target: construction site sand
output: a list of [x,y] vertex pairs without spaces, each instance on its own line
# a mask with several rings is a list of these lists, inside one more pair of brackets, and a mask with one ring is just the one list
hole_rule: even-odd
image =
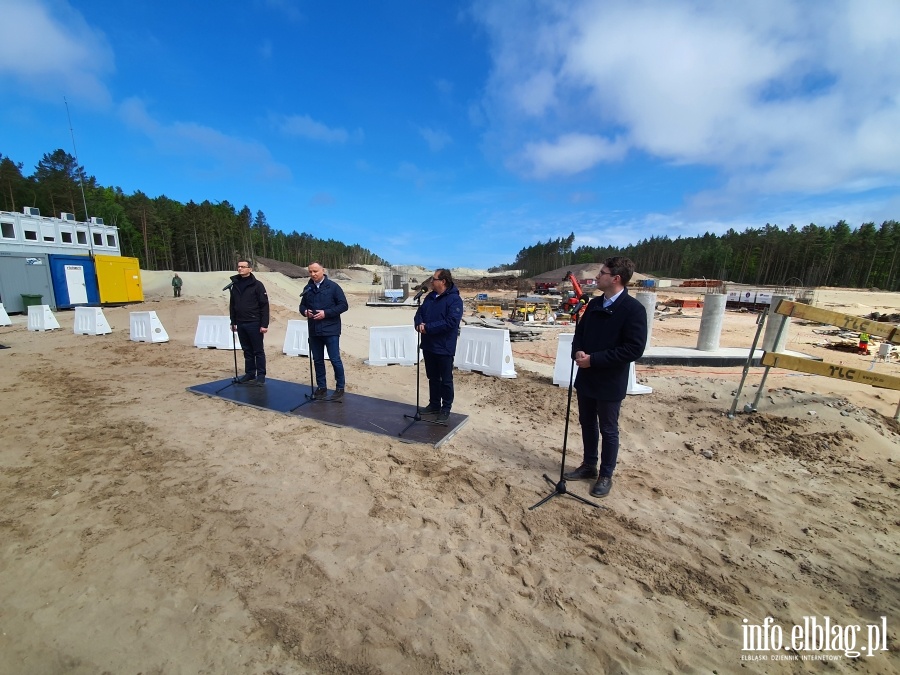
[[[887,616],[889,650],[864,659],[829,661],[832,672],[896,673],[900,586],[897,576],[900,437],[893,416],[899,393],[774,370],[757,414],[726,417],[741,369],[638,367],[639,377],[655,391],[623,403],[621,457],[611,494],[597,511],[565,496],[529,511],[550,490],[541,474],[559,475],[568,391],[550,385],[558,327],[534,342],[514,344],[516,380],[456,372],[457,412],[471,416],[467,425],[438,450],[192,395],[185,387],[231,376],[232,354],[192,347],[198,316],[227,313],[226,273],[184,274],[184,298],[171,299],[170,274],[144,272],[145,303],[104,310],[114,332],[106,336],[73,335],[73,313],[58,312],[60,331],[29,333],[21,317],[0,330],[3,415],[0,419],[0,673],[311,673],[808,672],[821,662],[750,664],[742,660],[743,620],[759,625],[769,616],[787,633],[807,615],[865,627]],[[416,399],[416,368],[366,366],[369,326],[410,323],[412,309],[365,307],[370,283],[346,282],[351,309],[344,317],[343,343],[349,392],[411,403]],[[296,317],[301,282],[262,273],[272,301],[272,325],[266,340],[271,378],[306,382],[309,362],[280,353],[287,321]],[[822,348],[823,336],[795,321],[788,348],[897,376],[899,366]],[[819,305],[856,314],[897,309],[899,295],[829,290],[816,298]],[[655,321],[652,344],[694,346],[700,312]],[[127,315],[134,310],[155,310],[171,339],[162,345],[130,342]],[[728,312],[724,322],[722,345],[749,347],[755,328],[753,315]],[[571,467],[580,458],[580,431],[572,412],[567,445]],[[752,371],[742,405],[755,392],[761,371]],[[569,482],[569,490],[587,497],[588,482]]]

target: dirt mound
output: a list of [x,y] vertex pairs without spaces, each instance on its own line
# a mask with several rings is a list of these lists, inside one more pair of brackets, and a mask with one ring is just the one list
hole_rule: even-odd
[[257,257],[256,261],[259,271],[278,272],[292,279],[304,278],[308,278],[309,274],[307,269],[294,264],[263,257]]
[[531,287],[520,278],[513,276],[506,277],[485,277],[477,279],[458,279],[454,277],[454,283],[462,290],[511,290],[515,291]]

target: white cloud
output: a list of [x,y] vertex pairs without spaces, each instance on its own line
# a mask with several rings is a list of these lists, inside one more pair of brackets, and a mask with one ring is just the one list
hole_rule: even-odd
[[618,160],[622,158],[627,150],[627,146],[619,140],[609,141],[604,138],[585,134],[572,133],[561,136],[553,142],[541,141],[527,144],[520,157],[514,159],[512,163],[525,167],[525,172],[537,178],[543,178],[556,174],[574,174],[585,170],[601,162]]
[[490,36],[492,68],[482,106],[489,123],[488,141],[513,160],[507,164],[525,175],[542,178],[583,172],[601,163],[621,160],[632,150],[667,164],[711,167],[723,173],[727,189],[745,193],[820,192],[861,189],[900,182],[900,133],[900,4],[894,0],[766,0],[708,3],[659,0],[477,0],[473,13]]
[[558,103],[555,93],[556,83],[554,76],[547,68],[531,75],[523,82],[513,84],[511,90],[512,98],[521,109],[528,114],[538,116],[544,114],[548,108]]
[[271,119],[278,131],[285,135],[299,137],[321,142],[342,144],[352,140],[361,141],[364,133],[359,129],[351,133],[342,128],[332,128],[305,115],[272,115]]
[[9,77],[21,88],[45,99],[67,97],[100,108],[108,106],[112,100],[103,78],[115,71],[113,53],[103,33],[89,26],[80,14],[63,1],[52,4],[52,9],[43,3],[32,0],[3,0],[0,10],[0,77]]
[[419,133],[426,142],[432,152],[438,152],[451,143],[452,139],[449,134],[441,130],[424,127],[420,127],[418,130]]
[[154,144],[157,151],[165,155],[185,158],[188,166],[212,166],[211,172],[223,175],[231,174],[248,175],[255,180],[290,180],[292,171],[286,166],[276,161],[266,147],[259,142],[230,136],[210,127],[195,123],[178,121],[168,124],[157,121],[148,111],[143,101],[133,97],[124,101],[119,108],[120,114],[126,125],[145,134]]

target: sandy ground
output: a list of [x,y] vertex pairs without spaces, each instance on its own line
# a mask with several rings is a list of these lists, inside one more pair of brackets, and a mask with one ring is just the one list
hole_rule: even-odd
[[[192,347],[198,314],[226,314],[225,274],[184,274],[184,298],[172,299],[166,273],[144,273],[146,303],[104,311],[115,332],[105,336],[74,336],[72,312],[56,312],[62,330],[29,333],[21,316],[0,331],[2,403],[0,468],[0,673],[595,673],[900,672],[900,583],[898,567],[900,428],[893,420],[899,393],[776,370],[768,380],[759,413],[726,417],[741,369],[637,368],[654,393],[626,400],[622,415],[622,448],[612,494],[595,510],[563,495],[532,511],[527,509],[551,491],[541,474],[558,477],[568,392],[550,383],[558,331],[513,347],[518,378],[510,380],[457,371],[457,411],[471,416],[467,425],[439,450],[189,394],[185,387],[232,376],[232,354]],[[412,309],[364,307],[368,286],[350,281],[342,342],[351,393],[415,402],[415,367],[366,367],[369,326],[409,323]],[[852,660],[837,651],[780,651],[780,656],[829,655],[839,660],[774,662],[774,653],[742,651],[745,623],[760,624],[769,616],[787,635],[806,618],[862,628],[855,645],[867,644],[867,625],[887,625],[886,650]],[[281,354],[286,323],[296,317],[300,282],[264,273],[274,309],[268,341],[269,377],[306,382],[309,361]],[[900,376],[900,366],[823,348],[827,338],[797,323],[787,347],[858,367]],[[898,310],[899,294],[821,291],[818,305],[855,314]],[[698,313],[654,322],[653,345],[695,345]],[[162,345],[129,341],[128,312],[156,310],[171,339]],[[755,328],[752,314],[727,313],[721,344],[748,348]],[[568,442],[570,467],[580,460],[580,433],[573,413]],[[753,395],[762,370],[752,371],[741,405]],[[569,482],[570,491],[587,497],[588,482]]]

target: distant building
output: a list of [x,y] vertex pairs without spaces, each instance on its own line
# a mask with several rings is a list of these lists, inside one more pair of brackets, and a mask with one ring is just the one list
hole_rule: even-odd
[[90,222],[77,221],[72,213],[62,213],[60,218],[41,216],[38,209],[25,206],[22,213],[0,211],[0,254],[55,254],[84,255],[101,254],[111,256],[121,256],[118,228],[104,223],[102,218],[91,217]]

